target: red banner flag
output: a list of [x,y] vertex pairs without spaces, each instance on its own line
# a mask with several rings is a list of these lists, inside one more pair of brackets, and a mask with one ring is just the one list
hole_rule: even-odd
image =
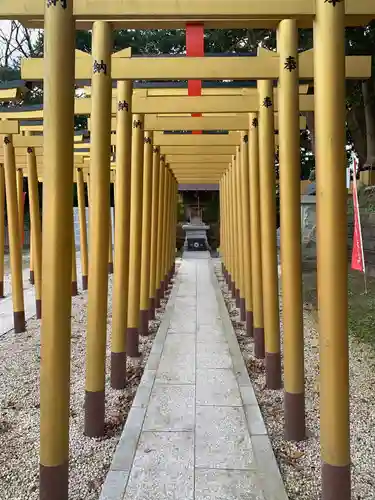
[[353,181],[352,185],[353,199],[354,221],[353,245],[352,252],[352,260],[351,265],[352,269],[365,273],[365,265],[362,234],[360,219],[360,215],[358,199],[357,182],[356,183],[357,166],[358,162],[355,159],[354,164]]

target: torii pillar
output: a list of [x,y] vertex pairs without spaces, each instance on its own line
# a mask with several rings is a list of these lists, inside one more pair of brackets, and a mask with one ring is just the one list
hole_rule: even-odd
[[95,21],[93,28],[93,38],[92,55],[93,63],[92,86],[92,141],[90,171],[91,208],[89,233],[90,241],[87,329],[86,362],[85,423],[85,434],[90,437],[98,437],[104,434],[105,402],[105,370],[106,348],[107,316],[108,264],[109,217],[110,169],[111,109],[112,87],[111,70],[112,28],[111,24],[103,21]]
[[276,249],[276,210],[275,187],[274,158],[274,117],[273,88],[271,80],[262,80],[258,82],[260,104],[259,115],[259,142],[260,164],[260,184],[262,259],[263,297],[265,340],[266,375],[266,384],[269,389],[278,389],[282,388],[281,365],[279,309],[277,260]]
[[44,136],[45,161],[48,166],[44,174],[43,234],[42,291],[43,302],[41,334],[40,409],[40,500],[68,500],[70,368],[71,306],[72,230],[73,141],[74,119],[74,78],[75,58],[74,49],[75,39],[73,9],[73,2],[68,2],[64,9],[60,3],[54,4],[50,2],[45,9],[45,70],[47,76],[44,85],[44,121],[45,125]]
[[347,278],[348,274],[347,241],[347,217],[345,103],[345,2],[321,0],[316,0],[316,18],[314,26],[315,61],[315,109],[317,192],[317,242],[320,360],[320,424],[322,471],[322,500],[350,500],[351,496],[349,410],[348,316]]
[[303,302],[302,297],[301,217],[300,212],[300,141],[298,95],[298,30],[296,20],[288,19],[281,21],[278,30],[278,49],[280,56],[279,98],[280,194],[281,246],[282,289],[283,305],[284,361],[284,385],[285,433],[286,439],[300,441],[305,438],[304,358]]

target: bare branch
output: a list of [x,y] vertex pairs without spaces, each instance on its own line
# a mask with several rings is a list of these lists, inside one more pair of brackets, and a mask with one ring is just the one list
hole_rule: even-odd
[[24,27],[19,21],[10,21],[7,26],[7,27],[0,29],[0,65],[3,67],[13,67],[18,65],[20,57],[30,57],[34,55],[33,38],[35,31]]

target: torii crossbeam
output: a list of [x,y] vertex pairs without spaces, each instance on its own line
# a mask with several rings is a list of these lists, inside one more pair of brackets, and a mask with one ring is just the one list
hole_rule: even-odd
[[[220,79],[241,80],[277,79],[280,71],[280,62],[278,54],[269,51],[261,50],[258,56],[237,57],[130,57],[127,48],[125,57],[122,52],[111,56],[111,77],[115,80],[121,79],[136,80],[184,80],[188,79],[201,80],[216,80]],[[371,56],[346,56],[346,78],[367,78],[371,77]],[[43,58],[33,58],[21,60],[21,74],[23,79],[34,81],[42,80],[44,75],[44,65]],[[80,50],[76,56],[75,77],[78,80],[92,79],[93,61],[89,54],[84,54]],[[299,79],[313,80],[314,74],[314,60],[313,49],[300,53],[298,59]]]
[[[117,28],[123,27],[148,29],[163,28],[185,28],[186,23],[204,23],[207,29],[272,27],[276,27],[279,20],[287,18],[297,19],[300,27],[306,27],[311,26],[316,13],[315,0],[285,0],[281,1],[267,0],[240,0],[231,3],[224,0],[216,0],[213,8],[211,0],[181,0],[177,3],[173,0],[163,0],[163,2],[155,2],[151,0],[139,0],[125,3],[121,0],[82,0],[74,3],[73,9],[74,17],[79,25],[79,29],[90,29],[94,21],[99,19],[109,21]],[[28,22],[34,27],[41,27],[45,12],[45,0],[3,0],[0,4],[0,19],[20,19]],[[367,24],[375,15],[373,0],[345,0],[346,25],[353,25]],[[65,0],[56,0],[57,4],[63,5]]]

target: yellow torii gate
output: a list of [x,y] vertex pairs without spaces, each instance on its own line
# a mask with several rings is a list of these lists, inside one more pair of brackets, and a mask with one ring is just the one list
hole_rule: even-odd
[[[102,90],[102,103],[93,114],[93,142],[102,134],[102,141],[98,141],[93,158],[99,177],[99,159],[106,160],[109,148],[111,83],[110,78],[110,37],[113,27],[181,27],[188,21],[204,22],[207,28],[275,27],[282,21],[281,29],[291,29],[280,42],[287,57],[296,52],[296,27],[311,26],[314,20],[315,38],[315,102],[317,145],[318,213],[318,239],[319,324],[321,340],[321,422],[323,499],[350,500],[350,476],[347,330],[346,188],[344,175],[345,167],[345,69],[344,26],[366,23],[375,16],[373,0],[296,0],[292,1],[258,0],[243,0],[235,3],[219,0],[214,4],[206,0],[190,0],[155,2],[143,1],[124,4],[122,0],[98,3],[87,0],[73,3],[63,0],[50,3],[46,10],[43,0],[2,1],[0,5],[0,17],[28,20],[31,26],[39,26],[44,19],[46,52],[45,70],[48,77],[45,82],[46,156],[52,172],[46,179],[45,198],[50,213],[46,215],[44,240],[46,247],[44,264],[48,278],[44,284],[47,300],[43,318],[43,330],[48,331],[48,336],[43,337],[43,352],[59,352],[48,364],[42,364],[41,405],[42,410],[41,475],[42,498],[67,498],[68,444],[67,434],[69,393],[66,383],[69,377],[69,303],[67,299],[70,283],[66,276],[70,259],[60,259],[61,266],[58,271],[53,265],[56,255],[72,236],[60,229],[60,235],[54,230],[58,217],[67,220],[69,216],[69,192],[72,180],[72,160],[68,153],[72,148],[73,99],[71,90],[74,83],[74,24],[77,20],[81,28],[92,25],[92,19],[104,19],[94,22],[93,59],[106,63],[108,72],[93,75],[93,99]],[[294,89],[297,75],[280,72],[285,90],[280,111],[287,126],[281,139],[282,161],[288,156],[285,146],[287,139],[295,140],[298,130],[298,99]],[[261,172],[270,166],[273,153],[273,107],[260,107],[259,135]],[[211,69],[211,78],[217,62],[211,59],[188,62],[195,72],[183,74],[179,63],[175,70],[170,63],[163,63],[164,77],[174,74],[182,78],[205,78],[205,71]],[[87,397],[99,416],[104,412],[99,390],[91,390]],[[300,388],[288,383],[286,390],[290,402],[300,395]],[[141,127],[136,127],[133,144],[140,140],[142,121],[140,114],[134,118]],[[260,183],[262,187],[271,185],[269,171]],[[262,95],[268,97],[270,88],[261,83]],[[266,362],[277,365],[277,356],[270,356]],[[285,351],[285,359],[293,357],[293,349]],[[99,180],[108,185],[108,178],[103,175]],[[273,280],[272,276],[266,275],[263,281]],[[140,166],[136,155],[132,162]],[[266,248],[272,243],[266,236]],[[52,283],[59,283],[58,291]]]

